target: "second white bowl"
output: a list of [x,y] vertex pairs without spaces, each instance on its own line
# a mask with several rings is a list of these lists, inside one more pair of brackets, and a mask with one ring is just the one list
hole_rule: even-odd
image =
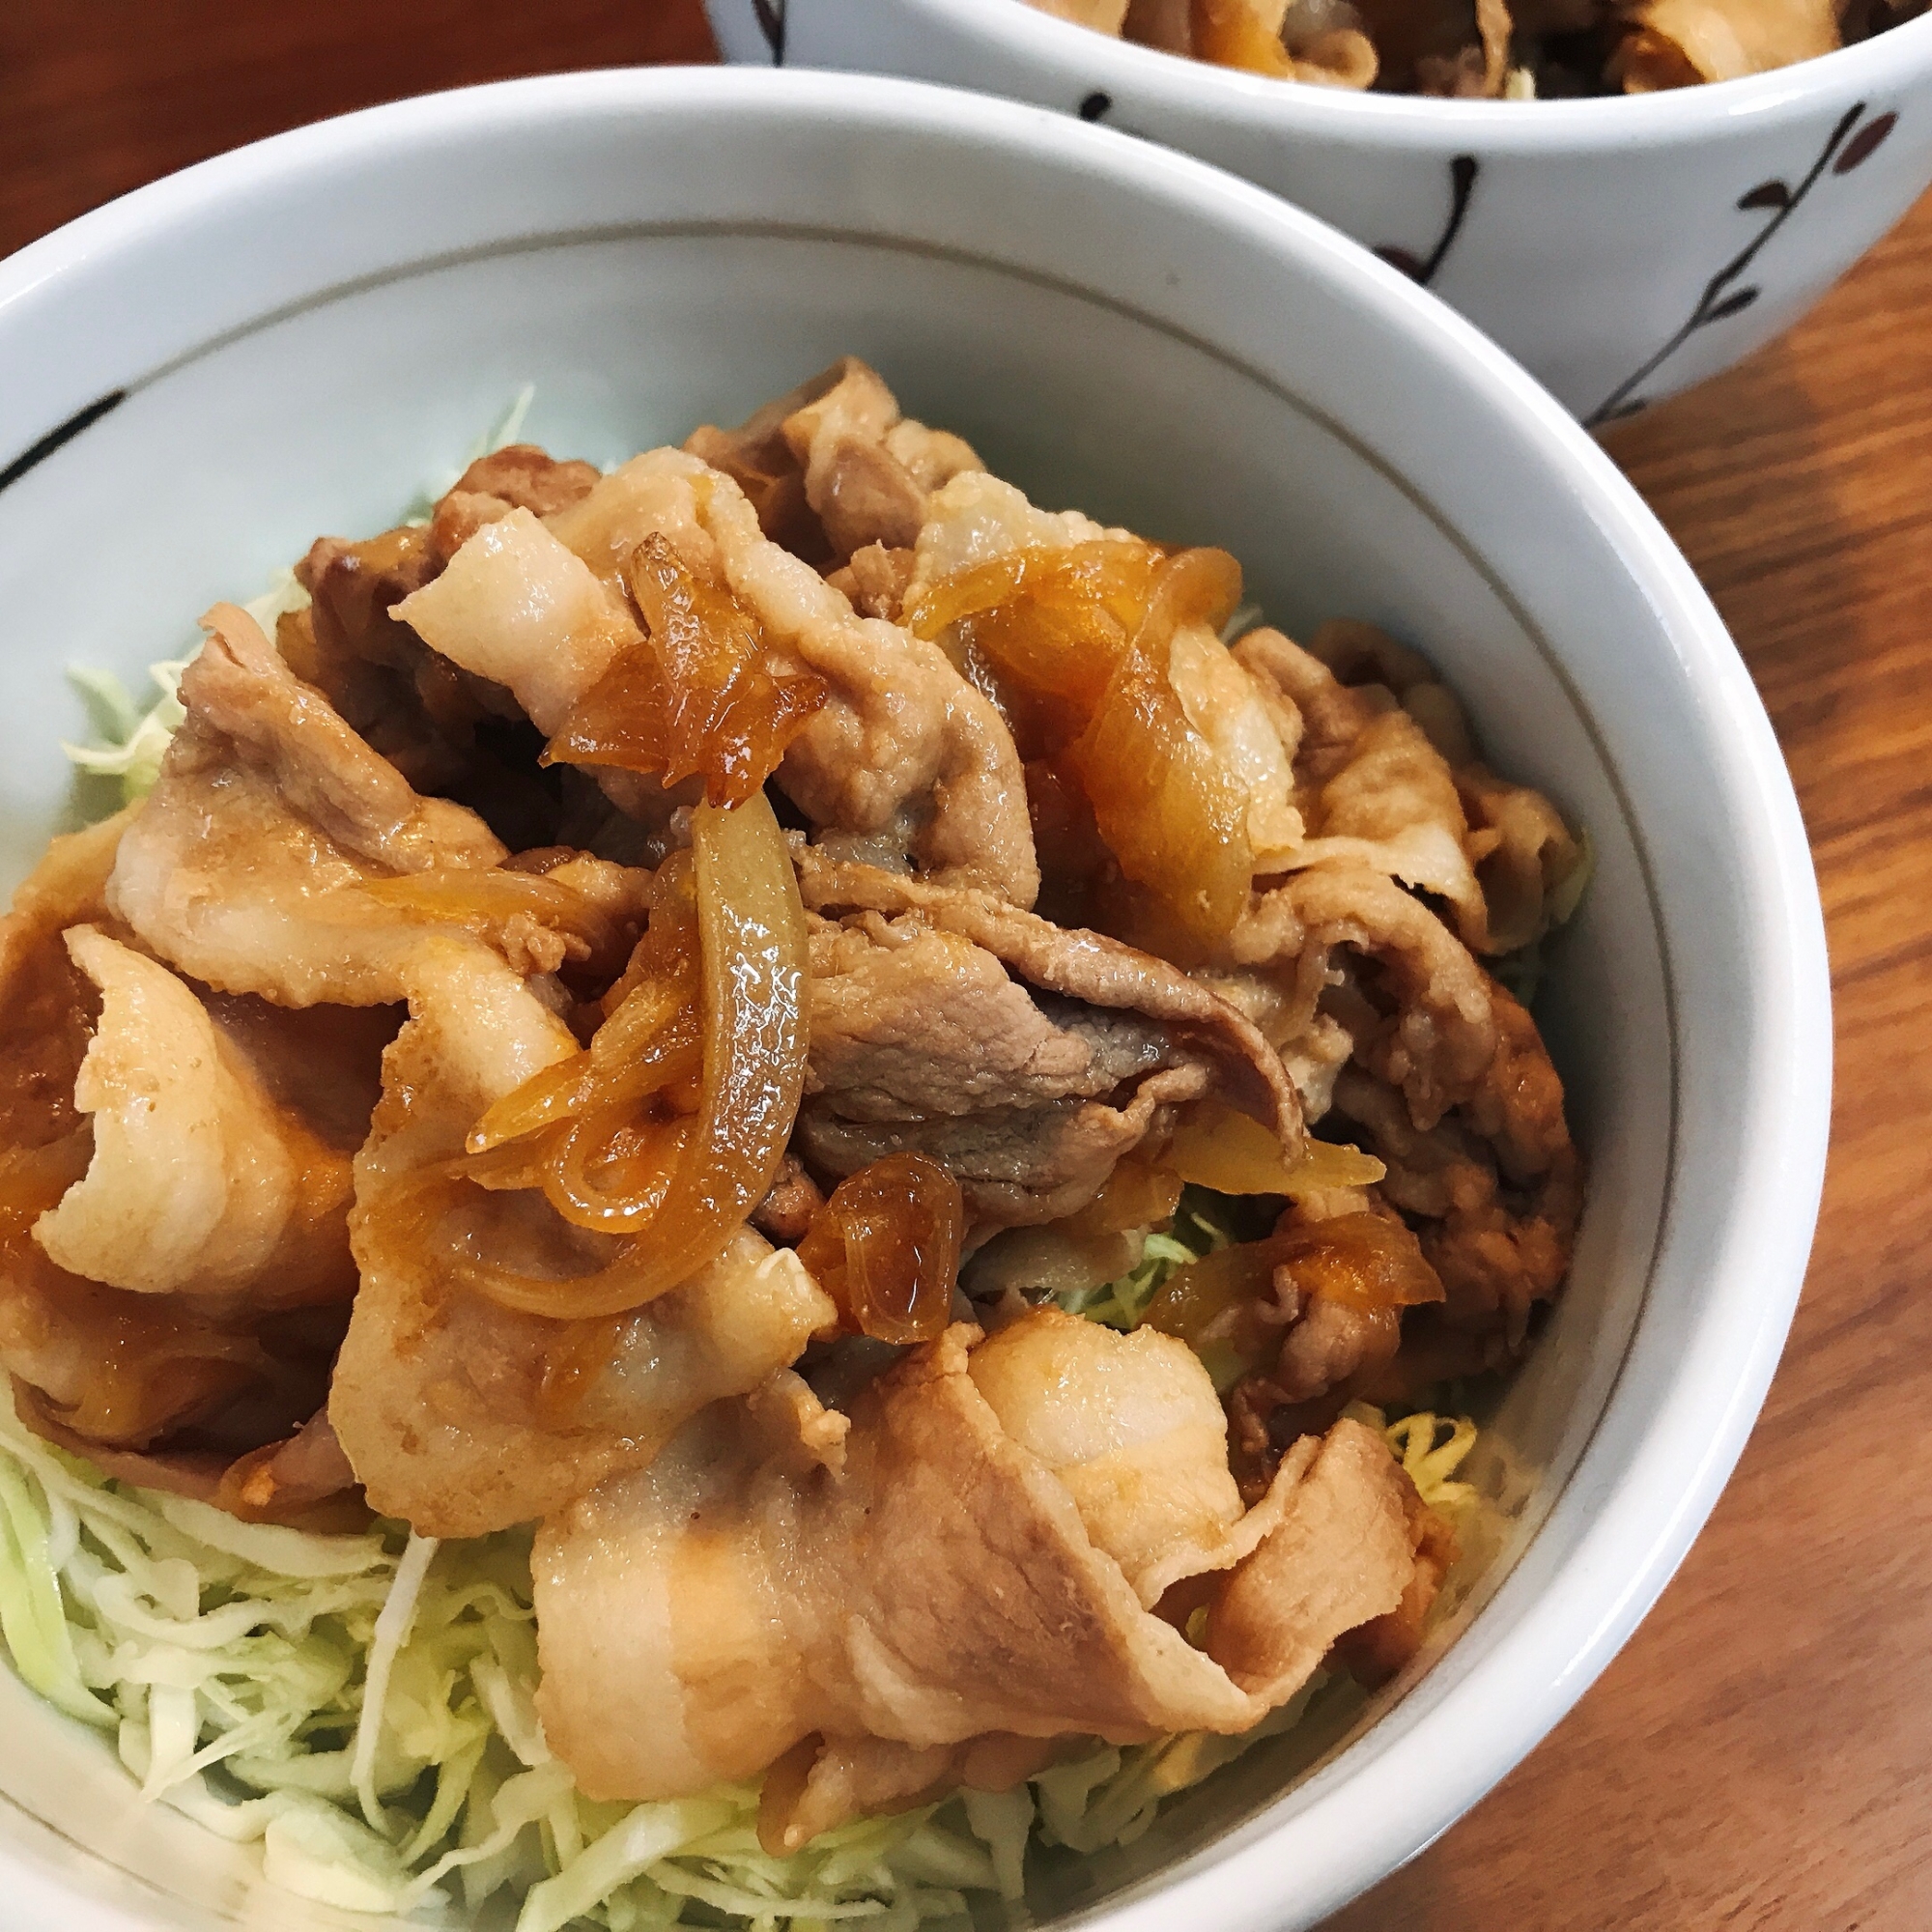
[[1113,40],[1006,0],[705,0],[720,45],[731,61],[897,73],[1031,100],[1182,149],[1282,194],[1404,268],[1513,353],[1587,424],[1613,420],[1726,368],[1798,319],[1903,214],[1932,179],[1932,15],[1852,48],[1751,79],[1629,99],[1498,103],[1359,94],[1251,75]]

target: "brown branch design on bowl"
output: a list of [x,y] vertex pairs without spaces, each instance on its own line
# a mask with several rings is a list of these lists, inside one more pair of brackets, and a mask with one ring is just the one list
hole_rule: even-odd
[[1776,177],[1760,183],[1740,197],[1736,207],[1743,213],[1764,212],[1769,217],[1751,241],[1709,280],[1688,321],[1640,367],[1621,384],[1584,420],[1589,429],[1638,413],[1649,402],[1637,391],[1697,331],[1743,313],[1761,298],[1761,286],[1743,279],[1764,247],[1798,210],[1829,170],[1834,177],[1849,174],[1862,164],[1889,137],[1899,117],[1890,109],[1860,125],[1868,104],[1861,101],[1847,110],[1827,138],[1819,154],[1795,189]]

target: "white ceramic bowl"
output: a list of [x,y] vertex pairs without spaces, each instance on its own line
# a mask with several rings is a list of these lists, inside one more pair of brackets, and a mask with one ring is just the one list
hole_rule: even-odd
[[[1821,922],[1802,827],[1776,746],[1739,661],[1689,570],[1625,482],[1552,401],[1478,333],[1331,231],[1252,186],[1151,145],[989,98],[836,75],[669,71],[531,81],[380,108],[224,156],[96,213],[0,266],[0,460],[19,453],[0,498],[0,862],[16,878],[62,814],[67,777],[54,741],[79,725],[64,664],[142,665],[179,650],[212,599],[251,591],[320,530],[373,531],[532,381],[530,434],[556,449],[607,460],[746,410],[848,349],[878,363],[914,412],[961,431],[1039,498],[1236,551],[1268,611],[1291,628],[1353,611],[1426,645],[1468,699],[1496,765],[1548,788],[1592,832],[1599,868],[1558,957],[1545,1010],[1592,1174],[1573,1284],[1498,1416],[1489,1475],[1511,1520],[1507,1547],[1460,1618],[1320,1766],[1291,1783],[1292,1748],[1262,1750],[1173,1806],[1152,1834],[1033,1901],[1116,1932],[1305,1927],[1421,1847],[1503,1775],[1570,1706],[1656,1598],[1713,1504],[1749,1428],[1785,1335],[1811,1230],[1826,1133],[1830,1011]],[[0,1926],[87,1932],[242,1924],[289,1932],[369,1923],[265,1890],[249,1854],[136,1802],[112,1758],[0,1674]]]
[[1727,367],[1794,322],[1903,214],[1932,178],[1932,15],[1838,53],[1747,80],[1646,97],[1525,103],[1424,99],[1287,84],[1117,42],[1007,0],[705,0],[721,46],[731,61],[892,72],[992,92],[1095,119],[1204,157],[1283,195],[1407,269],[1516,355],[1576,413],[1593,425],[1630,412]]

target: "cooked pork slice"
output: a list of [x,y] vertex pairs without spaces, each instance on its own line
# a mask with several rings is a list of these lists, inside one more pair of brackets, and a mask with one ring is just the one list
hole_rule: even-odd
[[[1236,952],[1302,990],[1304,1005],[1269,1026],[1290,1059],[1317,1030],[1340,1028],[1349,1041],[1346,1064],[1327,1051],[1333,1110],[1360,1130],[1361,1144],[1390,1169],[1380,1194],[1419,1228],[1423,1252],[1448,1293],[1441,1320],[1466,1334],[1501,1333],[1512,1350],[1521,1342],[1532,1303],[1555,1292],[1567,1272],[1580,1203],[1581,1167],[1564,1119],[1561,1083],[1532,1019],[1429,909],[1383,873],[1352,865],[1311,867],[1260,898],[1236,937]],[[1310,1363],[1329,1358],[1328,1339],[1309,1335]],[[1305,1394],[1312,1374],[1296,1370],[1287,1379]]]
[[939,648],[884,620],[859,618],[841,594],[759,534],[748,502],[722,483],[712,490],[709,523],[733,590],[757,611],[776,644],[828,682],[832,696],[790,746],[778,781],[814,827],[816,840],[831,850],[952,884],[979,886],[1017,905],[1030,906],[1039,887],[1021,766],[1010,736],[990,702],[965,680]]
[[847,556],[874,543],[892,549],[910,547],[919,533],[930,493],[957,474],[981,470],[978,456],[962,439],[902,417],[896,400],[878,374],[857,358],[846,357],[831,371],[838,380],[783,419],[781,434],[803,473],[806,497],[837,554]]
[[1106,1095],[1178,1058],[1159,1029],[1146,1022],[1037,998],[1009,977],[991,952],[912,916],[895,922],[867,920],[841,926],[819,921],[813,925],[812,1050],[808,1088],[850,1119],[914,1123],[930,1117],[954,1117]]
[[916,1747],[874,1737],[829,1741],[813,1735],[768,1771],[759,1793],[758,1833],[764,1849],[778,1858],[796,1852],[822,1833],[858,1818],[888,1816],[923,1803],[938,1802],[957,1791],[1004,1792],[1050,1766],[1060,1750],[1056,1742],[995,1732],[953,1746]]
[[1618,10],[1626,34],[1607,64],[1605,77],[1630,93],[1646,93],[1704,82],[1727,80],[1773,70],[1831,52],[1840,45],[1839,23],[1833,0],[1638,0]]
[[[1499,1048],[1492,981],[1446,924],[1386,874],[1359,864],[1313,867],[1256,898],[1234,935],[1232,950],[1236,965],[1272,970],[1300,1004],[1269,1030],[1285,1056],[1293,1054],[1323,1015],[1320,1002],[1342,990],[1352,997],[1336,1016],[1352,1035],[1354,1057],[1403,1093],[1417,1126],[1426,1130],[1451,1107],[1472,1099],[1489,1076]],[[1343,969],[1361,961],[1375,982]]]
[[76,1131],[82,1123],[73,1103],[73,1087],[99,1010],[99,995],[69,954],[61,935],[70,924],[105,917],[104,895],[122,838],[140,808],[132,806],[99,825],[54,838],[31,874],[17,888],[7,915],[0,919],[0,1149],[36,1149]]
[[940,1161],[961,1183],[975,1238],[1000,1228],[1052,1220],[1073,1211],[1096,1193],[1120,1159],[1165,1122],[1172,1105],[1208,1091],[1212,1069],[1151,1023],[1036,996],[1010,979],[994,956],[956,935],[935,931],[915,918],[889,923],[875,918],[840,926],[818,921],[813,931],[811,1053],[798,1128],[800,1146],[813,1165],[842,1178],[890,1153],[918,1151]]
[[[1213,630],[1202,623],[1176,626],[1166,652],[1166,675],[1188,724],[1205,742],[1229,782],[1247,798],[1245,830],[1257,871],[1269,872],[1303,841],[1303,823],[1294,798],[1291,757],[1271,703],[1275,690],[1247,673]],[[930,497],[914,552],[912,574],[900,594],[907,609],[948,577],[1011,552],[1060,551],[1104,539],[1141,545],[1125,530],[1104,528],[1078,512],[1052,513],[1036,508],[1014,486],[978,471],[957,475]],[[962,646],[956,637],[950,647],[956,656]],[[1042,748],[1029,744],[1029,757]]]
[[635,1313],[606,1321],[558,1321],[506,1310],[465,1284],[459,1264],[466,1254],[565,1275],[604,1260],[612,1240],[568,1229],[534,1190],[492,1194],[464,1181],[440,1181],[435,1171],[462,1151],[468,1131],[488,1105],[576,1049],[576,1040],[508,967],[485,953],[444,953],[417,974],[410,1019],[384,1061],[384,1095],[357,1167],[352,1239],[363,1278],[329,1396],[329,1417],[374,1505],[433,1536],[476,1535],[554,1511],[613,1472],[644,1464],[690,1415],[721,1396],[743,1393],[796,1358],[813,1333],[836,1323],[837,1310],[788,1250],[776,1250],[748,1227],[694,1280]]
[[1360,1127],[1363,1146],[1387,1164],[1381,1193],[1418,1226],[1424,1254],[1440,1277],[1447,1295],[1441,1318],[1452,1327],[1474,1333],[1502,1332],[1513,1350],[1520,1346],[1534,1303],[1554,1293],[1568,1272],[1581,1205],[1582,1166],[1564,1119],[1561,1083],[1529,1016],[1502,988],[1494,987],[1500,1044],[1479,1093],[1428,1129],[1417,1128],[1400,1094],[1360,1067],[1350,1067],[1336,1082],[1335,1111]]
[[320,537],[297,567],[298,580],[309,593],[309,606],[278,619],[276,644],[298,676],[322,692],[345,721],[414,784],[430,789],[455,781],[472,754],[475,725],[490,713],[483,695],[426,649],[409,629],[390,618],[389,609],[434,576],[443,563],[428,528],[405,526],[358,542]]
[[872,909],[813,923],[811,1051],[798,1134],[808,1159],[841,1177],[892,1152],[921,1151],[940,1161],[961,1182],[976,1240],[1001,1228],[1058,1220],[1094,1198],[1123,1155],[1171,1125],[1177,1106],[1215,1092],[1261,1114],[1291,1154],[1302,1146],[1301,1121],[1279,1059],[1233,1008],[1173,968],[1094,934],[1067,933],[988,897],[927,890],[862,867],[823,867],[802,854],[808,894],[835,903],[872,900],[904,908],[890,918]]
[[16,1378],[16,1406],[29,1425],[86,1453],[150,1449],[192,1463],[210,1493],[237,1458],[287,1435],[319,1405],[355,1280],[345,1224],[349,1157],[366,1131],[386,1014],[294,1014],[192,985],[105,932],[104,887],[132,812],[54,844],[0,923],[0,1366]]
[[1347,760],[1325,782],[1311,804],[1306,839],[1281,860],[1282,869],[1297,870],[1316,865],[1359,864],[1383,872],[1404,885],[1435,895],[1452,907],[1460,936],[1472,951],[1492,951],[1488,907],[1471,860],[1472,838],[1452,771],[1410,715],[1397,708],[1371,721],[1350,746]]
[[16,1381],[14,1392],[16,1413],[37,1435],[89,1460],[103,1475],[144,1489],[189,1496],[247,1520],[280,1522],[318,1531],[366,1528],[367,1509],[353,1495],[356,1482],[324,1411],[316,1414],[286,1436],[235,1457],[209,1447],[120,1449],[81,1435],[55,1418],[37,1389]]
[[1405,1500],[1412,1488],[1376,1431],[1344,1419],[1320,1438],[1305,1436],[1289,1452],[1261,1509],[1279,1503],[1281,1514],[1251,1554],[1230,1572],[1226,1585],[1208,1603],[1205,1635],[1206,1650],[1240,1688],[1264,1708],[1274,1708],[1300,1688],[1342,1634],[1396,1607],[1415,1570]]
[[[1076,1734],[1130,1743],[1182,1728],[1240,1732],[1292,1693],[1341,1633],[1396,1608],[1414,1569],[1395,1463],[1374,1433],[1345,1422],[1289,1464],[1262,1507],[1262,1532],[1211,1589],[1207,1652],[1145,1608],[1117,1558],[1094,1537],[1073,1490],[1027,1441],[1037,1441],[1086,1488],[1086,1508],[1147,1576],[1161,1568],[1159,1520],[1183,1544],[1226,1514],[1226,1499],[1162,1490],[1135,1523],[1132,1486],[1105,1495],[1106,1458],[1123,1474],[1179,1416],[1187,1465],[1210,1461],[1199,1366],[1182,1350],[1138,1358],[1117,1387],[1086,1362],[1053,1389],[1029,1393],[995,1366],[988,1376],[1026,1435],[1016,1440],[970,1370],[974,1329],[961,1327],[906,1359],[856,1400],[838,1460],[810,1453],[788,1409],[769,1405],[755,1421],[724,1407],[695,1422],[648,1469],[609,1482],[543,1525],[535,1555],[545,1734],[590,1797],[662,1798],[757,1774],[814,1736],[851,1764],[876,1739],[920,1752],[982,1741],[987,1758],[1011,1756],[1010,1741]],[[848,1776],[849,1804],[875,1803],[953,1761],[888,1753],[879,1777]],[[1058,1419],[1055,1402],[1096,1413]],[[820,1803],[810,1824],[837,1822]]]
[[1282,871],[1334,864],[1361,864],[1447,903],[1459,935],[1469,949],[1485,955],[1510,952],[1539,937],[1573,906],[1582,849],[1549,801],[1530,788],[1503,783],[1478,760],[1459,703],[1421,655],[1365,623],[1336,619],[1319,628],[1305,650],[1271,629],[1253,630],[1235,646],[1234,657],[1275,713],[1307,813],[1306,839],[1278,862]]
[[392,904],[364,888],[433,872],[475,874],[501,863],[505,851],[475,814],[448,801],[422,798],[337,717],[321,695],[295,678],[245,614],[225,605],[210,615],[213,634],[182,681],[187,716],[167,754],[158,784],[122,840],[106,894],[107,908],[168,964],[223,992],[258,994],[284,1006],[378,1006],[408,999],[412,962],[424,950],[467,949],[513,957],[530,970],[554,968],[565,953],[511,916],[485,941],[459,920]]
[[[830,847],[952,882],[980,885],[1026,905],[1038,890],[1023,777],[1011,740],[993,706],[952,668],[942,651],[881,619],[859,618],[841,592],[764,535],[751,503],[731,480],[681,451],[657,450],[627,463],[547,526],[521,510],[479,530],[435,582],[398,607],[398,613],[457,665],[508,686],[536,725],[548,734],[638,634],[637,620],[614,589],[621,564],[647,535],[661,535],[697,577],[723,582],[764,627],[777,668],[813,671],[831,687],[831,696],[789,746],[778,781]],[[632,795],[621,787],[611,794],[631,810]]]
[[909,546],[922,523],[926,496],[956,473],[981,468],[972,448],[958,438],[901,416],[897,401],[876,371],[849,355],[759,410],[732,431],[706,425],[687,439],[685,449],[733,478],[753,504],[766,534],[815,564],[826,550],[842,558],[869,545]]
[[639,636],[638,620],[586,565],[526,509],[515,509],[481,528],[461,547],[440,577],[397,605],[394,613],[437,652],[464,669],[506,686],[540,731],[550,735],[560,725],[572,703],[602,675],[619,650]]
[[86,924],[66,932],[68,952],[101,995],[101,1012],[74,1084],[74,1106],[92,1120],[92,1157],[86,1173],[34,1227],[34,1238],[60,1267],[88,1279],[145,1293],[244,1295],[257,1307],[349,1297],[355,1284],[348,1244],[349,1155],[322,1139],[295,1110],[278,1105],[247,1060],[222,1034],[190,987],[166,968]]
[[278,619],[275,643],[297,676],[321,691],[346,722],[420,790],[461,798],[487,812],[493,826],[517,846],[542,842],[566,821],[570,803],[535,776],[534,760],[541,744],[507,689],[432,651],[409,625],[391,615],[395,606],[434,580],[468,537],[519,508],[542,515],[561,510],[585,494],[599,473],[588,464],[554,462],[532,445],[514,445],[474,462],[435,508],[428,524],[404,526],[358,542],[330,537],[319,539],[296,570],[310,602]]
[[1143,1605],[1151,1609],[1174,1580],[1232,1566],[1250,1550],[1267,1526],[1262,1512],[1245,1513],[1229,1463],[1226,1415],[1206,1370],[1185,1343],[1149,1328],[1124,1336],[1078,1317],[1044,1308],[991,1336],[968,1357],[971,1378],[1009,1436],[1053,1470],[1072,1496],[1090,1539],[1118,1562]]
[[1171,963],[1099,933],[1056,924],[981,890],[919,881],[858,864],[842,863],[810,846],[797,853],[802,896],[810,910],[914,917],[994,956],[1013,978],[1061,1000],[1149,1021],[1213,1063],[1222,1097],[1256,1116],[1280,1138],[1285,1157],[1293,1158],[1304,1139],[1298,1102],[1267,1039],[1234,1004]]
[[915,571],[904,594],[909,602],[947,577],[1018,549],[1058,549],[1109,537],[1132,540],[1129,531],[1103,526],[1079,511],[1050,512],[1036,508],[1017,487],[983,471],[967,471],[952,478],[932,496],[915,543]]
[[601,473],[595,465],[580,460],[555,460],[538,445],[514,442],[471,462],[449,493],[494,497],[507,508],[524,508],[542,518],[556,514],[583,499],[600,480]]
[[909,879],[804,848],[797,854],[805,901],[844,915],[814,925],[812,1052],[799,1131],[806,1154],[840,1177],[891,1152],[916,1150],[942,1161],[962,1183],[976,1241],[1002,1228],[1059,1220],[1091,1201],[1124,1154],[1172,1126],[1177,1107],[1211,1094],[1259,1117],[1293,1160],[1305,1139],[1298,1104],[1278,1055],[1236,1008],[1176,967],[1098,934],[1060,928],[989,894]]

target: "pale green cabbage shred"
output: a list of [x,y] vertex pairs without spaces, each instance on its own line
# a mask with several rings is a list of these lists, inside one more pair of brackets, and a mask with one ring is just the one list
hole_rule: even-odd
[[[1162,1803],[1298,1720],[1322,1676],[1244,1737],[1188,1734],[1139,1747],[1095,1748],[1004,1794],[964,1793],[945,1804],[838,1828],[784,1859],[765,1854],[756,1838],[756,1785],[723,1785],[690,1800],[630,1804],[590,1802],[546,1746],[533,1699],[538,1675],[527,1531],[441,1544],[383,1520],[361,1535],[322,1535],[241,1521],[203,1503],[114,1482],[25,1430],[8,1405],[0,1408],[0,1632],[19,1677],[61,1711],[109,1736],[145,1799],[168,1804],[231,1841],[259,1843],[265,1877],[287,1890],[351,1911],[475,1910],[499,1893],[520,1901],[514,1932],[591,1925],[626,1932],[724,1919],[761,1932],[823,1932],[852,1920],[881,1932],[966,1917],[969,1890],[1020,1898],[1031,1842],[1091,1854],[1143,1835]],[[175,692],[191,654],[150,667],[160,695],[144,712],[111,672],[71,670],[102,745],[62,748],[80,771],[116,781],[123,804],[148,793],[183,711]],[[1231,1238],[1192,1190],[1171,1232],[1151,1234],[1132,1271],[1063,1305],[1115,1328],[1131,1331],[1173,1270]],[[1390,1445],[1429,1504],[1459,1520],[1477,1508],[1475,1492],[1453,1477],[1477,1438],[1472,1423],[1417,1413],[1385,1426]],[[308,600],[289,571],[247,608],[266,630]],[[471,458],[514,440],[531,398],[527,388]],[[1359,1405],[1351,1412],[1382,1428],[1381,1413]]]

